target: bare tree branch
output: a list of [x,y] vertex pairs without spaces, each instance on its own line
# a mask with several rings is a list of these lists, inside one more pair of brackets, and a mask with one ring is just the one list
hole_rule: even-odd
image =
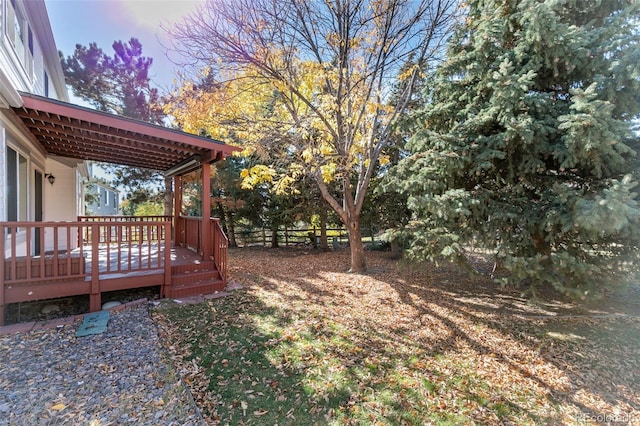
[[[220,79],[230,79],[250,68],[281,94],[283,106],[290,115],[291,124],[286,131],[301,131],[328,136],[322,143],[329,143],[335,151],[336,157],[314,154],[314,163],[307,169],[313,174],[323,196],[351,230],[359,229],[359,223],[351,224],[346,222],[357,221],[372,177],[381,154],[389,142],[392,127],[399,116],[405,113],[415,91],[418,74],[441,53],[441,48],[457,13],[457,0],[208,0],[205,7],[172,30],[174,38],[179,40],[178,49],[201,66],[210,67]],[[336,182],[341,182],[342,207],[332,194],[320,171],[329,161],[336,165]],[[417,65],[405,79],[404,92],[391,103],[391,86],[397,81],[400,70],[411,60]],[[300,153],[319,141],[302,137],[289,139]],[[352,248],[352,269],[361,269],[354,261]],[[309,79],[315,84],[314,90],[308,91]],[[351,241],[351,245],[361,245],[360,241]]]

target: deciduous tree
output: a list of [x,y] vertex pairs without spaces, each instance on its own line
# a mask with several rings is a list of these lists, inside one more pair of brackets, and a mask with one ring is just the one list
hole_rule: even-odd
[[[287,120],[279,124],[278,137],[290,152],[300,157],[301,173],[313,176],[322,195],[349,230],[352,271],[363,271],[366,267],[360,229],[360,215],[370,181],[382,152],[388,142],[392,124],[403,111],[415,88],[413,83],[438,55],[441,42],[447,33],[457,2],[453,0],[367,0],[363,1],[239,0],[235,1],[210,1],[199,11],[173,30],[173,35],[179,42],[177,48],[198,65],[209,67],[217,81],[227,81],[251,74],[253,86],[257,93],[270,92],[273,96],[274,115]],[[387,102],[392,84],[411,54],[417,66],[399,76],[408,83],[394,105]],[[258,123],[270,130],[274,129],[267,119]],[[331,186],[340,189],[336,197]]]

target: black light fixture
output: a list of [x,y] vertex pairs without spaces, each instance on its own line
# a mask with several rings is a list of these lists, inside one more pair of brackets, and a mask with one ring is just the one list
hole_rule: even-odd
[[45,174],[44,177],[46,177],[51,185],[53,185],[55,181],[55,177],[51,174]]

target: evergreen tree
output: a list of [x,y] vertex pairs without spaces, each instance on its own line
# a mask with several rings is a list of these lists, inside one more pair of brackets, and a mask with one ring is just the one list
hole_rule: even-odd
[[509,271],[506,281],[528,283],[535,296],[535,285],[549,283],[559,290],[581,297],[593,295],[595,290],[620,284],[639,272],[640,208],[637,190],[639,137],[632,127],[640,112],[640,92],[639,5],[638,1],[548,0],[470,0],[467,19],[460,25],[449,47],[447,61],[439,68],[426,93],[428,104],[416,118],[416,133],[409,146],[411,153],[393,172],[387,187],[405,192],[414,219],[405,230],[413,239],[409,254],[419,259],[444,257],[463,261],[466,248],[473,244],[493,250],[498,262]]
[[[164,114],[160,105],[158,90],[151,86],[149,72],[153,59],[143,56],[141,43],[135,38],[131,38],[129,42],[115,41],[112,46],[114,53],[112,57],[107,54],[93,42],[87,47],[77,44],[73,55],[66,58],[60,53],[62,66],[66,81],[75,95],[90,103],[97,110],[131,118],[159,125],[163,124]],[[125,209],[128,213],[135,211],[138,206],[148,202],[165,204],[165,214],[171,214],[171,197],[166,195],[171,192],[171,182],[164,179],[164,175],[157,171],[112,164],[101,164],[102,168],[113,175],[113,186],[123,186],[128,192],[128,203]]]
[[152,58],[143,56],[141,43],[135,38],[131,38],[129,42],[115,41],[112,46],[114,53],[112,57],[108,55],[93,42],[87,47],[77,44],[73,54],[65,59],[61,53],[61,61],[66,81],[76,95],[93,105],[97,110],[136,119],[155,124],[162,124],[164,115],[159,104],[159,97],[157,89],[151,86],[149,74],[149,70],[153,62]]

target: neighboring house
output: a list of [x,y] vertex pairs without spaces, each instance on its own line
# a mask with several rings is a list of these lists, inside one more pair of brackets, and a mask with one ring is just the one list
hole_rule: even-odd
[[85,185],[85,198],[86,204],[85,213],[89,216],[117,216],[120,212],[120,192],[116,189],[98,180],[92,180]]
[[118,190],[109,185],[101,179],[94,177],[93,168],[93,163],[89,163],[89,181],[84,185],[85,193],[85,214],[95,216],[115,216],[120,213],[119,202],[120,198],[120,194]]
[[119,206],[119,191],[103,182],[93,179],[85,185],[85,189],[86,195],[85,199],[86,203],[86,207],[85,211],[86,215],[101,216],[113,216],[118,215],[120,211]]
[[[4,320],[4,306],[10,303],[86,294],[90,295],[90,311],[100,310],[101,292],[147,286],[160,286],[161,297],[178,297],[224,289],[226,282],[226,260],[227,240],[217,220],[209,217],[187,217],[182,211],[182,176],[188,173],[200,173],[202,194],[211,194],[211,165],[237,150],[220,142],[143,122],[100,112],[69,103],[57,50],[43,0],[0,0],[0,255],[0,326]],[[88,161],[105,162],[157,170],[174,179],[174,216],[86,218],[84,204],[84,183],[89,178]],[[210,197],[202,197],[202,211],[210,212]],[[197,259],[190,261],[194,251]]]

